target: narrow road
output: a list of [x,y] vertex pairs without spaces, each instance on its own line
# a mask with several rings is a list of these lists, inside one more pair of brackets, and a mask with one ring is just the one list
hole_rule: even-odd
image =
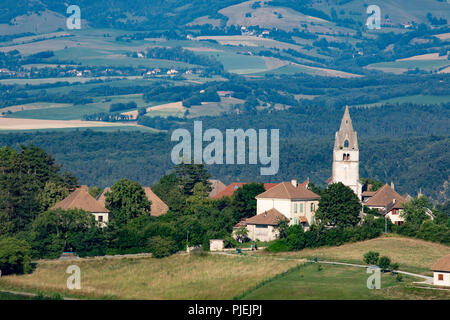
[[[433,284],[433,277],[426,276],[414,273],[404,271],[396,270],[397,273],[403,274],[423,279],[425,281],[423,281],[419,283]],[[369,265],[364,265],[348,263],[337,262],[327,261],[316,261],[319,263],[330,264],[341,265],[358,267],[367,268],[368,266]],[[310,262],[314,262],[313,260],[309,260]]]

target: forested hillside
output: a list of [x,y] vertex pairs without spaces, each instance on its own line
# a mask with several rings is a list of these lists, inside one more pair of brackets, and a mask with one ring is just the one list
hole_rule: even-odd
[[[54,156],[56,160],[64,165],[63,169],[72,172],[85,185],[106,187],[123,178],[135,180],[145,185],[152,184],[173,168],[170,158],[171,147],[175,144],[170,142],[170,136],[166,134],[157,134],[125,132],[106,133],[89,131],[77,131],[73,132],[55,132],[27,134],[0,134],[0,145],[8,145],[17,147],[21,144],[34,144],[43,148]],[[449,198],[448,181],[450,175],[448,153],[450,146],[450,138],[444,136],[387,138],[367,137],[360,137],[360,175],[380,180],[387,183],[394,182],[399,192],[414,195],[421,189],[423,193],[435,200],[442,201]],[[301,135],[280,140],[280,169],[277,175],[264,177],[259,175],[259,165],[220,165],[206,166],[214,178],[221,179],[226,183],[237,181],[279,182],[294,178],[303,179],[310,177],[311,181],[322,185],[331,174],[332,149],[334,132],[325,137],[301,137]]]

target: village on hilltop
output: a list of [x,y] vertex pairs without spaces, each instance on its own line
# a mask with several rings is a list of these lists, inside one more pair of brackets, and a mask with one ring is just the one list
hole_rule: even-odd
[[[259,241],[266,242],[276,240],[280,234],[276,226],[283,220],[290,225],[301,225],[306,232],[315,222],[315,218],[319,203],[320,196],[308,189],[309,179],[300,184],[295,178],[290,181],[278,183],[263,183],[265,191],[256,196],[257,209],[254,216],[243,219],[233,227],[233,237],[239,241],[241,240],[238,231],[245,228],[247,237],[252,241]],[[389,219],[394,224],[400,227],[405,221],[405,213],[403,204],[413,198],[409,194],[401,195],[395,190],[394,183],[386,184],[373,192],[371,184],[362,184],[359,177],[359,151],[357,133],[353,128],[348,106],[347,105],[339,128],[335,135],[335,142],[333,150],[332,175],[326,182],[330,184],[341,183],[350,188],[357,196],[363,207],[376,210],[380,218]],[[80,209],[92,213],[101,227],[105,227],[109,220],[109,211],[106,204],[106,194],[112,190],[107,187],[96,199],[89,194],[87,186],[81,186],[66,198],[54,205],[51,209]],[[221,180],[209,179],[212,189],[209,193],[209,197],[213,199],[220,199],[224,197],[231,197],[237,189],[241,188],[247,183],[235,182],[227,186]],[[145,194],[151,203],[151,215],[156,217],[166,214],[169,208],[149,187],[144,187]],[[433,268],[441,273],[435,275],[435,284],[450,286],[450,268],[448,256],[442,261],[437,261]],[[223,240],[215,240],[211,241],[210,251],[223,251]],[[430,219],[434,219],[433,213],[429,209],[426,213]],[[362,210],[360,214],[361,221],[365,214]],[[445,264],[445,269],[441,266]]]

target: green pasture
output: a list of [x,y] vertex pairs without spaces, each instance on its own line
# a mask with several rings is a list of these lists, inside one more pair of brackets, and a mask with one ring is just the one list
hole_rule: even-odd
[[374,300],[397,299],[450,299],[450,292],[426,289],[415,288],[412,282],[421,280],[420,279],[403,275],[401,281],[398,281],[396,275],[389,273],[381,273],[381,289],[367,289],[367,280],[370,275],[365,268],[338,265],[320,264],[308,264],[308,265],[297,267],[292,269],[286,273],[279,276],[275,276],[272,280],[261,284],[253,290],[249,290],[242,298],[252,300]]

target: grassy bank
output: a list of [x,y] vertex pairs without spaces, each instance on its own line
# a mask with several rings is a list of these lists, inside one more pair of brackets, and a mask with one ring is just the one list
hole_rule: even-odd
[[401,281],[397,280],[396,276],[389,273],[383,273],[381,276],[381,289],[367,289],[367,280],[370,275],[366,273],[366,269],[362,268],[337,265],[309,264],[302,267],[294,268],[281,276],[277,276],[272,280],[249,291],[241,297],[242,299],[259,300],[271,300],[275,299],[280,300],[354,300],[415,299],[450,299],[450,291],[444,291],[416,288],[412,282],[417,280],[416,278],[403,276]]
[[278,253],[274,255],[295,258],[307,258],[312,259],[316,257],[320,260],[326,260],[342,262],[359,263],[363,263],[363,255],[369,251],[376,251],[380,253],[380,256],[388,256],[392,262],[398,263],[400,270],[418,273],[431,276],[432,274],[430,267],[437,259],[450,253],[450,247],[445,245],[396,235],[389,235],[365,241],[345,244],[337,247],[324,247],[312,249],[305,249],[299,252],[294,252]]

